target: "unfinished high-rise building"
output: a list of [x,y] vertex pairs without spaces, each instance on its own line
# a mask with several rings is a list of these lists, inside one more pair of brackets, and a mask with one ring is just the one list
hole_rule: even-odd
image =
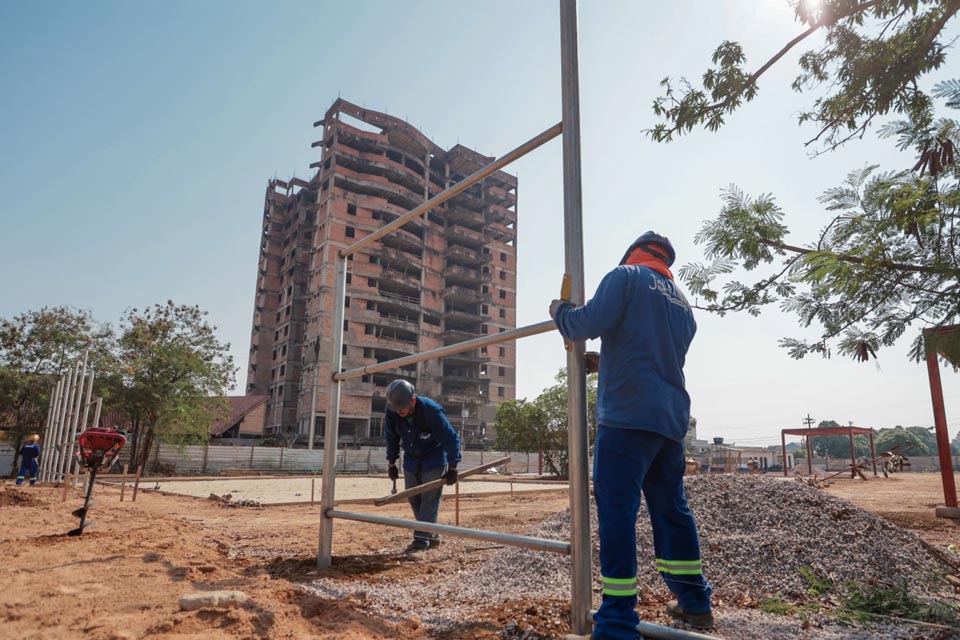
[[[310,166],[318,170],[311,180],[269,181],[266,195],[246,393],[269,396],[265,435],[305,442],[313,415],[317,444],[321,443],[327,406],[333,336],[336,252],[409,211],[493,160],[461,145],[443,150],[405,121],[337,99],[317,126],[322,132],[320,160]],[[516,266],[517,178],[500,171],[350,257],[348,264],[342,367],[348,370],[511,329],[516,326]],[[340,442],[382,443],[386,385],[400,376],[415,384],[419,393],[440,402],[468,446],[493,441],[492,425],[499,402],[515,398],[515,344],[510,342],[344,381],[341,386]]]

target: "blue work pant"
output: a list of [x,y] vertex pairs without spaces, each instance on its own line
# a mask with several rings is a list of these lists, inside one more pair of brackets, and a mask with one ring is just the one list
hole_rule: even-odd
[[35,484],[37,478],[38,468],[38,464],[36,458],[31,458],[22,460],[20,470],[16,482],[17,485],[22,485],[26,476],[28,477],[31,485]]
[[[442,487],[415,495],[408,499],[416,520],[422,522],[436,523],[442,496]],[[404,471],[404,483],[405,489],[410,489],[419,485],[439,479],[445,471],[444,467],[425,470],[419,467],[414,471]],[[414,541],[420,541],[439,540],[439,535],[420,531],[414,531]]]
[[636,640],[641,637],[637,630],[637,556],[636,525],[642,492],[647,504],[652,526],[657,569],[683,609],[693,613],[710,612],[710,587],[701,573],[699,540],[695,521],[688,507],[683,486],[685,463],[683,444],[649,431],[605,427],[601,425],[596,436],[593,476],[599,523],[600,560],[603,583],[603,601],[594,618],[594,637],[606,640]]

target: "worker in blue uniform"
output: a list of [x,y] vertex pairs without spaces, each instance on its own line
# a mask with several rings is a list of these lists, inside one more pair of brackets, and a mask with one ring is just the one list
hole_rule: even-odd
[[16,480],[16,485],[23,485],[25,478],[29,478],[30,485],[35,485],[38,473],[38,467],[41,451],[39,444],[40,437],[36,434],[33,434],[28,437],[26,442],[21,448],[19,454],[21,458],[21,464],[19,473]]
[[[455,484],[458,478],[457,466],[461,459],[459,436],[449,422],[442,407],[428,398],[416,395],[414,386],[406,380],[398,379],[390,383],[386,392],[387,406],[385,420],[385,435],[389,478],[395,481],[399,476],[397,462],[402,448],[403,457],[404,487],[408,489],[442,478],[447,486]],[[409,500],[415,519],[421,522],[436,523],[442,496],[442,487],[412,496]],[[419,552],[440,545],[439,534],[416,531],[407,552]]]
[[592,299],[581,308],[562,300],[553,300],[549,312],[562,335],[570,341],[601,338],[597,410],[598,430],[594,445],[594,491],[598,514],[603,601],[594,618],[594,638],[606,640],[638,640],[637,561],[635,528],[642,493],[647,503],[653,531],[656,566],[676,600],[667,605],[669,615],[698,628],[713,628],[710,596],[712,589],[703,576],[697,527],[686,500],[683,483],[685,461],[683,441],[688,427],[690,407],[683,371],[685,355],[697,329],[690,306],[675,284],[670,268],[676,257],[670,240],[654,232],[646,232],[631,245],[616,268],[605,276]]

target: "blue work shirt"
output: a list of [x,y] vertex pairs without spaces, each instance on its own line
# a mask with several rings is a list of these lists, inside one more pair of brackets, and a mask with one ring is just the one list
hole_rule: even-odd
[[22,445],[20,451],[20,455],[24,462],[25,461],[36,459],[39,459],[41,452],[39,445],[34,443]]
[[448,466],[456,466],[461,459],[459,436],[446,418],[444,410],[439,404],[427,398],[416,396],[416,403],[413,412],[404,418],[387,407],[385,418],[385,434],[388,462],[396,462],[402,446],[404,471],[428,470]]
[[682,442],[688,429],[690,406],[683,371],[686,353],[697,329],[689,304],[671,279],[641,265],[622,265],[609,272],[601,282],[594,297],[585,306],[578,308],[567,302],[556,311],[555,323],[563,336],[569,340],[601,339],[597,411],[597,423],[604,426],[652,431]]

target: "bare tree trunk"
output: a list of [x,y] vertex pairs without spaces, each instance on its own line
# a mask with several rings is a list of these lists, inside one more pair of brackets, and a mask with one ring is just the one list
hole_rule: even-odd
[[144,439],[143,446],[140,448],[138,464],[144,469],[148,461],[152,444],[154,439],[154,428],[152,427],[147,430]]

